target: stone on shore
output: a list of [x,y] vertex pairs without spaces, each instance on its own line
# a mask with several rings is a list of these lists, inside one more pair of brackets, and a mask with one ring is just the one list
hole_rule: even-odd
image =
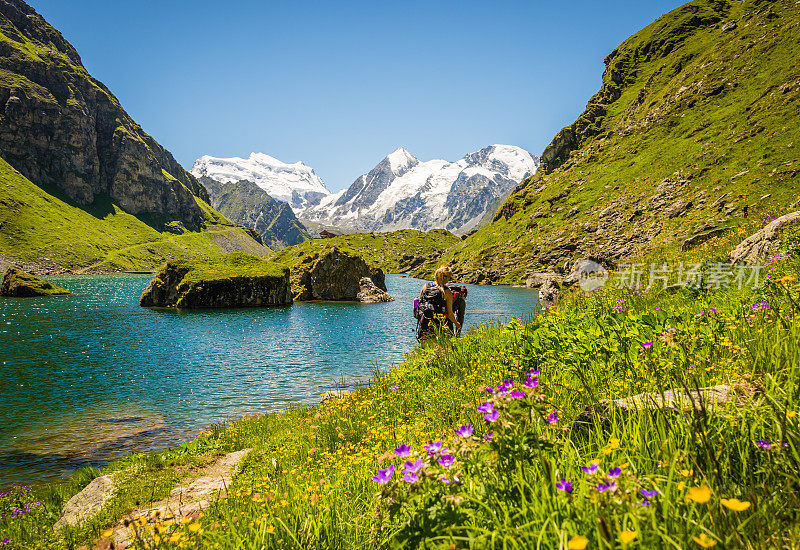
[[390,302],[395,299],[385,291],[377,287],[370,277],[362,277],[359,282],[360,288],[357,298],[360,302],[369,304],[374,303]]
[[15,268],[11,266],[6,273],[0,286],[0,296],[11,297],[29,297],[50,296],[69,295],[70,291],[46,281],[28,273]]
[[215,260],[203,261],[177,260],[167,263],[155,276],[141,297],[140,305],[147,307],[203,308],[227,308],[277,306],[292,304],[292,298],[289,280],[289,269],[281,265],[242,253],[232,253]]
[[370,265],[361,257],[353,253],[341,250],[336,247],[330,247],[304,257],[292,267],[292,290],[295,300],[331,300],[354,301],[359,300],[362,289],[361,282],[363,278],[369,278],[376,288],[385,292],[386,290],[384,273],[381,269]]
[[113,480],[111,475],[106,475],[94,479],[82,490],[71,498],[64,507],[62,514],[58,521],[54,524],[54,529],[58,530],[66,526],[76,527],[80,525],[85,521],[93,517],[99,512],[106,501],[114,494],[115,488]]

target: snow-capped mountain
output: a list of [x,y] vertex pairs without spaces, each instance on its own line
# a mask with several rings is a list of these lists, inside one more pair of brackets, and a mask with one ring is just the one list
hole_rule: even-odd
[[275,199],[289,203],[293,210],[297,212],[309,206],[316,204],[331,193],[312,168],[300,162],[288,164],[263,153],[252,153],[247,159],[237,157],[227,158],[220,158],[204,155],[195,161],[191,173],[198,178],[207,177],[223,184],[231,184],[245,179],[253,182]]
[[492,145],[452,162],[439,159],[422,162],[402,147],[392,152],[367,174],[361,176],[347,189],[323,198],[318,204],[309,206],[297,212],[300,218],[355,230],[376,231],[388,231],[410,228],[424,230],[444,228],[457,233],[465,233],[476,227],[491,208],[496,208],[501,200],[518,184],[537,170],[539,159],[519,147],[504,145]]

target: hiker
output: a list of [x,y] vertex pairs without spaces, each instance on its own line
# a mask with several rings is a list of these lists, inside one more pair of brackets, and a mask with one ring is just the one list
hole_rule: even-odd
[[[448,266],[443,266],[435,271],[435,282],[426,283],[421,290],[419,300],[415,302],[414,315],[418,319],[417,328],[417,339],[421,340],[447,328],[451,333],[460,334],[462,322],[454,313],[454,299],[452,290],[446,286],[452,278],[452,272]],[[463,311],[465,304],[462,308],[461,319],[463,319]]]

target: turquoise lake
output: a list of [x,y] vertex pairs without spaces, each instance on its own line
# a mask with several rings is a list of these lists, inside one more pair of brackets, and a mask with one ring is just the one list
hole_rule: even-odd
[[[81,466],[99,466],[126,453],[152,451],[186,441],[203,429],[250,415],[318,402],[323,391],[367,383],[376,367],[385,371],[416,347],[411,308],[424,281],[388,274],[386,284],[395,302],[369,305],[337,302],[312,302],[277,308],[178,311],[139,308],[138,299],[152,277],[148,275],[56,276],[49,279],[76,294],[62,298],[0,299],[0,386],[3,396],[0,406],[0,488],[15,483],[29,484],[66,477]],[[465,330],[476,325],[535,315],[539,307],[536,291],[519,288],[469,285]]]

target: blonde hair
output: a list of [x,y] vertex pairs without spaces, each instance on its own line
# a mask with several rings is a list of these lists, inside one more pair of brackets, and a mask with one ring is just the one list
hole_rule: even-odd
[[449,266],[442,266],[436,270],[435,275],[435,280],[438,287],[443,290],[445,289],[445,285],[452,279],[452,272]]

